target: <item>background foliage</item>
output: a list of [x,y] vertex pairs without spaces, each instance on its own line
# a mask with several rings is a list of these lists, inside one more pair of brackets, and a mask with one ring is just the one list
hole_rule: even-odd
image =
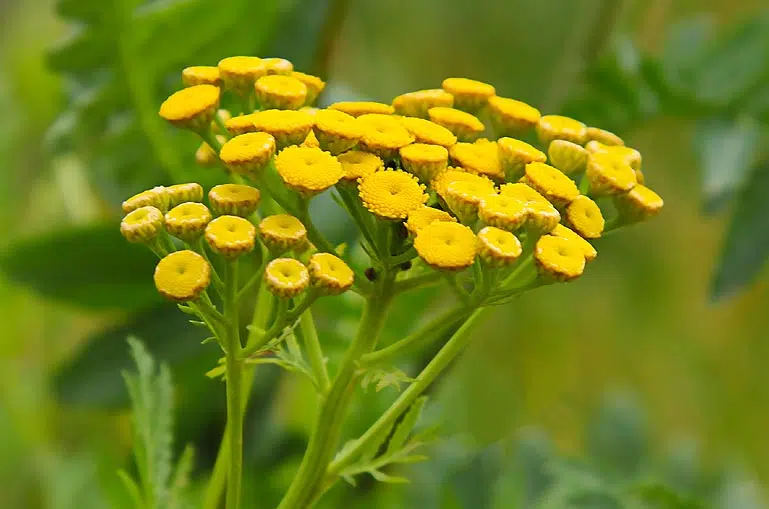
[[[190,64],[211,64],[230,54],[280,55],[330,80],[325,102],[340,96],[385,100],[406,90],[436,86],[447,75],[466,75],[495,83],[500,94],[528,100],[548,112],[564,112],[617,131],[644,154],[646,174],[667,201],[660,219],[599,243],[600,258],[582,281],[540,291],[498,312],[454,370],[436,389],[422,421],[441,424],[442,440],[433,452],[438,461],[414,470],[415,482],[408,487],[364,483],[357,492],[343,487],[332,492],[327,505],[394,507],[523,507],[551,503],[565,484],[573,495],[585,486],[609,508],[620,491],[665,507],[696,507],[697,499],[725,507],[760,507],[761,496],[750,479],[769,481],[767,338],[769,286],[761,274],[769,253],[769,152],[769,14],[758,0],[546,1],[441,2],[437,0],[277,0],[212,2],[206,0],[0,1],[0,216],[0,396],[0,506],[42,508],[129,507],[116,470],[133,468],[128,456],[132,438],[126,411],[129,401],[121,373],[132,366],[125,336],[136,335],[174,374],[175,458],[187,442],[197,447],[192,489],[206,476],[223,422],[222,387],[202,376],[217,357],[182,314],[159,300],[151,286],[152,258],[124,242],[117,232],[118,206],[123,197],[155,184],[194,179],[211,183],[217,176],[195,169],[193,137],[168,129],[155,115],[161,99],[179,86],[179,69]],[[306,382],[266,369],[259,374],[247,428],[248,485],[259,507],[271,507],[297,465],[312,418]],[[337,355],[360,313],[354,301],[339,297],[316,309],[323,338]],[[631,390],[646,410],[645,432],[633,430],[640,418],[612,420],[589,426],[606,393],[618,387]],[[442,296],[427,292],[402,303],[388,326],[386,342],[442,308]],[[350,240],[333,207],[320,200],[317,212],[335,240]],[[385,389],[355,422],[362,427],[395,390]],[[521,438],[516,430],[531,424],[550,436],[547,442],[530,433]],[[606,457],[606,450],[624,450],[630,459]]]

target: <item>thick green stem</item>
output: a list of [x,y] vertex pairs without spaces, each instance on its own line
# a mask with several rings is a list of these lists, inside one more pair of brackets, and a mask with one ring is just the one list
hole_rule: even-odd
[[227,335],[226,366],[227,420],[227,427],[229,438],[229,463],[227,483],[226,509],[240,509],[240,504],[242,472],[243,434],[243,374],[244,366],[241,356],[241,349],[240,330],[237,293],[238,289],[237,260],[226,263],[224,307],[228,326]]
[[326,470],[332,459],[340,438],[342,425],[354,390],[360,357],[374,349],[392,298],[392,276],[384,273],[382,279],[371,296],[366,300],[359,328],[343,359],[327,395],[322,401],[320,411],[301,464],[286,494],[280,504],[278,509],[307,509],[322,485]]

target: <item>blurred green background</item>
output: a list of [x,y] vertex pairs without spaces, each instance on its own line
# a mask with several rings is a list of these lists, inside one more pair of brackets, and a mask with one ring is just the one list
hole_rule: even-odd
[[[199,450],[195,486],[206,476],[223,422],[221,386],[201,376],[217,359],[176,310],[160,304],[151,287],[152,259],[123,242],[117,231],[119,201],[149,186],[183,180],[216,181],[217,176],[194,167],[195,140],[164,125],[155,114],[161,98],[180,86],[179,71],[186,65],[210,65],[231,54],[289,57],[299,70],[320,74],[330,82],[321,102],[363,97],[387,102],[404,91],[438,86],[444,77],[459,75],[492,82],[500,95],[522,99],[549,113],[565,112],[618,133],[643,153],[645,175],[667,204],[660,218],[598,242],[599,258],[577,283],[545,288],[496,311],[465,355],[435,389],[428,421],[441,423],[442,436],[462,437],[460,457],[471,457],[533,425],[546,432],[562,455],[586,455],[583,433],[609,394],[629,394],[643,410],[651,457],[696,450],[698,469],[737,470],[758,483],[744,486],[721,507],[757,507],[763,496],[743,493],[769,481],[769,279],[760,277],[769,246],[769,12],[762,0],[475,0],[281,0],[216,2],[199,0],[0,0],[0,419],[0,507],[51,508],[121,507],[116,469],[130,464],[130,431],[120,370],[130,367],[124,337],[135,332],[158,357],[171,363],[177,385],[178,443],[193,442]],[[250,422],[248,483],[256,507],[270,507],[298,462],[312,417],[311,392],[302,382],[266,369],[258,380]],[[329,497],[342,507],[409,507],[447,481],[423,476],[429,464],[409,488],[365,485],[356,493],[340,488]],[[341,297],[316,310],[333,356],[354,323],[357,304]],[[441,295],[424,294],[403,306],[387,328],[391,339],[442,307]],[[350,231],[336,227],[336,212],[321,201],[316,210],[337,241],[349,237]],[[351,426],[361,428],[393,394],[386,391]],[[469,506],[437,494],[427,507],[492,507],[476,500]],[[440,477],[451,462],[438,451],[432,475]],[[519,507],[499,494],[495,507]],[[634,447],[622,439],[611,447],[622,452]]]

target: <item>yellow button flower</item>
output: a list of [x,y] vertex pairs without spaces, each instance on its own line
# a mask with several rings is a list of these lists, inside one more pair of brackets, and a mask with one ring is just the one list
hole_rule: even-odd
[[317,253],[311,256],[308,264],[311,284],[320,290],[324,295],[337,295],[347,290],[353,285],[354,279],[354,273],[344,261],[337,257],[329,253]]
[[408,173],[398,170],[386,170],[373,173],[361,179],[358,188],[360,197],[365,207],[379,218],[390,220],[399,220],[406,219],[409,213],[423,205],[428,197],[424,192],[425,186],[419,184],[417,178]]
[[580,195],[573,200],[566,208],[565,214],[565,218],[571,228],[584,238],[593,239],[600,237],[605,225],[605,221],[598,205],[591,199],[586,196]]
[[450,183],[447,185],[444,199],[451,210],[459,219],[462,223],[469,224],[475,221],[478,217],[478,208],[481,201],[495,193],[494,189],[489,190],[485,183],[477,181],[458,180]]
[[548,155],[550,159],[550,163],[565,174],[571,176],[584,172],[587,163],[588,151],[583,147],[572,142],[564,140],[555,140],[548,146]]
[[414,137],[416,142],[420,143],[438,145],[448,148],[455,144],[457,140],[456,136],[450,131],[444,127],[433,122],[421,118],[407,117],[403,117],[399,119],[401,123]]
[[414,143],[400,149],[400,158],[404,169],[416,176],[424,183],[429,183],[441,172],[447,169],[448,163],[449,152],[443,147],[439,145],[432,145],[420,143]]
[[178,184],[166,187],[166,194],[169,200],[169,207],[172,208],[179,204],[187,202],[201,202],[203,198],[203,189],[201,185],[197,183],[186,183],[182,184]]
[[581,248],[577,242],[570,239],[548,235],[544,235],[537,241],[534,252],[535,261],[541,274],[557,281],[567,281],[575,279],[583,273],[586,261]]
[[434,222],[439,221],[455,222],[458,220],[443,210],[423,205],[418,208],[411,211],[408,215],[407,220],[404,224],[408,231],[413,235],[415,235],[423,228]]
[[230,134],[234,136],[257,131],[254,121],[257,113],[250,113],[252,114],[241,115],[231,118],[225,121],[225,127]]
[[534,162],[527,165],[525,169],[525,183],[529,185],[557,207],[564,207],[580,194],[576,184],[559,170],[547,164]]
[[429,265],[437,270],[457,271],[469,267],[474,261],[477,251],[477,239],[469,227],[454,222],[436,221],[419,230],[414,240],[414,247],[421,258]]
[[527,214],[524,228],[540,234],[550,232],[559,222],[561,218],[557,209],[544,197],[535,190],[524,183],[511,183],[501,186],[500,191],[501,195],[515,198],[524,202]]
[[587,137],[589,141],[596,141],[607,146],[620,146],[624,145],[623,139],[611,132],[606,130],[594,127],[587,127]]
[[159,293],[166,298],[178,302],[183,302],[196,300],[210,284],[211,267],[201,255],[189,250],[182,250],[170,254],[165,257],[157,264],[154,274],[154,282]]
[[188,87],[174,93],[162,103],[159,112],[160,116],[177,127],[188,129],[198,132],[208,128],[219,106],[220,96],[220,91],[218,87],[204,84]]
[[466,143],[460,142],[451,147],[449,151],[452,161],[455,165],[460,166],[468,172],[486,176],[497,181],[503,181],[504,175],[501,164],[497,144],[493,142],[479,140],[475,143]]
[[351,150],[336,157],[342,166],[343,174],[342,180],[349,182],[356,182],[359,178],[364,178],[377,171],[384,169],[384,163],[381,158],[373,154],[367,152]]
[[268,71],[267,66],[260,58],[247,56],[235,56],[224,58],[218,63],[218,67],[222,83],[226,89],[232,90],[241,95],[245,95],[250,94],[257,79],[266,75]]
[[331,104],[327,109],[338,110],[353,116],[356,117],[366,114],[377,114],[390,115],[394,112],[394,108],[390,105],[382,103],[369,101],[345,101]]
[[500,162],[507,181],[518,181],[524,174],[525,166],[532,162],[546,162],[547,156],[542,152],[531,145],[515,138],[505,137],[499,139],[497,143],[499,152]]
[[492,267],[503,267],[508,266],[520,257],[522,251],[522,247],[518,238],[510,232],[491,226],[486,226],[478,232],[477,236],[478,242],[478,254],[485,263]]
[[199,238],[204,232],[212,217],[211,212],[204,204],[195,202],[187,202],[178,205],[165,214],[165,229],[172,235],[189,243]]
[[125,213],[128,213],[141,207],[148,206],[153,206],[157,208],[162,212],[167,211],[169,206],[169,198],[166,192],[166,188],[162,186],[158,186],[148,190],[144,191],[133,196],[122,203],[122,208]]
[[428,110],[429,120],[450,130],[460,141],[472,141],[479,137],[482,132],[486,129],[483,123],[476,117],[464,111],[458,109],[445,107],[435,107]]
[[445,200],[446,198],[447,188],[450,183],[457,181],[467,181],[476,182],[485,187],[489,194],[494,193],[494,183],[486,177],[466,172],[461,168],[450,168],[436,176],[431,183],[431,187],[435,190],[436,194]]
[[294,68],[293,63],[286,59],[280,58],[270,57],[272,58],[263,58],[262,61],[266,66],[268,75],[291,75]]
[[225,215],[218,217],[210,222],[205,230],[205,238],[212,249],[219,254],[229,259],[234,259],[241,255],[252,251],[254,247],[256,230],[253,224],[243,218],[236,216]]
[[233,184],[222,184],[214,187],[208,192],[209,203],[214,214],[218,216],[223,215],[231,215],[243,217],[247,217],[257,210],[260,199],[260,191],[253,187],[247,185]]
[[120,229],[122,234],[129,242],[136,243],[150,244],[156,239],[163,226],[163,215],[161,211],[155,207],[151,206],[143,206],[128,213],[121,222]]
[[395,97],[392,103],[394,109],[397,114],[413,117],[427,118],[429,109],[433,107],[452,107],[454,104],[454,97],[449,93],[441,89],[427,89],[406,93]]
[[492,226],[509,231],[516,231],[525,223],[528,216],[528,211],[525,202],[517,198],[503,195],[489,195],[482,200],[479,205],[479,216],[482,222],[486,225]]
[[400,122],[396,117],[380,114],[366,114],[358,116],[358,120],[363,130],[362,136],[360,142],[361,149],[373,153],[386,160],[393,160],[398,154],[399,149],[414,142],[414,137]]
[[253,123],[257,131],[267,132],[275,138],[277,149],[281,150],[286,147],[292,145],[298,145],[302,143],[311,131],[314,121],[312,116],[306,112],[302,111],[272,109],[258,112],[254,114]]
[[220,78],[219,69],[214,66],[191,66],[182,70],[182,80],[185,87],[187,87],[204,84],[218,86],[220,83]]
[[663,199],[656,193],[647,187],[639,184],[627,193],[617,195],[613,200],[623,222],[628,223],[643,221],[656,215],[660,212],[664,205]]
[[307,231],[305,227],[299,219],[293,216],[286,214],[276,214],[264,218],[259,224],[259,235],[266,246],[273,252],[282,253],[288,250],[293,249],[303,244],[307,241]]
[[625,193],[633,188],[637,184],[637,179],[635,173],[631,167],[622,156],[607,152],[597,152],[589,155],[587,167],[585,175],[589,179],[590,185],[590,194],[594,196],[601,196]]
[[264,276],[265,281],[270,292],[276,296],[285,299],[293,298],[299,295],[309,286],[310,278],[307,268],[300,262],[291,258],[279,258],[272,261],[266,266]]
[[446,78],[442,84],[442,88],[454,97],[454,106],[455,108],[471,112],[477,111],[486,105],[487,101],[496,93],[495,89],[492,85],[482,82],[465,78]]
[[307,94],[305,104],[309,106],[314,104],[318,96],[324,89],[326,84],[321,78],[301,72],[293,71],[290,76],[302,82],[307,87]]
[[319,149],[307,147],[293,146],[281,151],[275,159],[275,166],[284,183],[290,188],[306,197],[310,197],[325,190],[337,183],[343,176],[342,166],[336,158],[330,154]]
[[275,153],[275,140],[270,134],[263,132],[256,132],[243,134],[230,139],[222,148],[220,152],[220,159],[232,172],[249,176],[256,179],[268,164]]
[[587,126],[581,122],[568,117],[556,115],[547,115],[541,117],[537,123],[536,130],[538,136],[542,144],[547,147],[554,139],[563,139],[583,146],[587,140]]
[[364,129],[355,117],[338,110],[318,110],[315,115],[315,124],[313,130],[321,149],[329,152],[333,155],[338,155],[351,149],[356,145],[363,135]]
[[491,119],[496,131],[499,136],[516,136],[524,133],[535,126],[541,117],[540,111],[524,102],[508,98],[494,96],[488,99],[489,112]]
[[580,248],[585,258],[586,262],[589,262],[593,260],[597,257],[597,251],[588,241],[572,230],[562,224],[558,224],[550,233],[550,235],[567,239],[576,243]]
[[256,81],[255,88],[256,96],[262,108],[267,109],[295,110],[301,107],[305,104],[307,96],[307,88],[304,83],[293,77],[275,74],[261,77]]
[[605,145],[594,140],[587,143],[586,148],[589,153],[608,153],[623,159],[635,172],[637,183],[644,184],[644,176],[641,169],[642,163],[642,156],[639,151],[630,147],[616,145],[614,146]]

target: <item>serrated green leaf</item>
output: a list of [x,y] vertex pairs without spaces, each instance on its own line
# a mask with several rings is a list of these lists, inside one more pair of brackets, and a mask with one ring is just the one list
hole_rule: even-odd
[[136,483],[127,472],[121,469],[122,470],[118,470],[117,474],[123,485],[133,504],[134,509],[143,509],[144,505],[142,499],[139,488]]
[[376,469],[374,469],[367,472],[375,479],[380,482],[391,484],[405,484],[410,482],[408,479],[403,477],[390,475]]
[[179,458],[171,480],[168,498],[168,509],[183,509],[184,495],[188,487],[190,479],[190,475],[194,466],[195,450],[191,445],[187,445]]
[[10,281],[23,285],[44,296],[65,303],[98,310],[109,309],[135,310],[149,307],[162,302],[152,282],[152,276],[157,259],[149,250],[142,246],[128,243],[121,235],[117,223],[109,223],[62,229],[45,235],[22,240],[10,245],[0,256],[0,269]]
[[393,432],[389,440],[385,454],[390,455],[394,454],[403,447],[416,424],[419,420],[427,400],[427,396],[421,396],[414,402],[404,414],[401,420],[396,424]]

